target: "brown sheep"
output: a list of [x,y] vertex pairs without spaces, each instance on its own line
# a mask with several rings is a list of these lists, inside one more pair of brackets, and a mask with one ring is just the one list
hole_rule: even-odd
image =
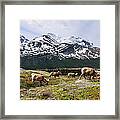
[[41,74],[34,74],[33,72],[32,77],[32,82],[33,82],[37,81],[41,84],[45,83],[43,84],[48,84],[49,79],[47,79]]
[[59,71],[57,72],[51,72],[49,76],[49,77],[54,76],[55,78],[60,76],[61,75],[63,74]]
[[94,68],[87,67],[83,67],[82,69],[81,67],[81,74],[79,78],[81,79],[83,77],[86,79],[90,79],[90,80],[94,78],[95,76],[96,78],[97,73],[96,73]]

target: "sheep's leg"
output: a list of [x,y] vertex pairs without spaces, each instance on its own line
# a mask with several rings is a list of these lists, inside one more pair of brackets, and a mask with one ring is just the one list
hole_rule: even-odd
[[46,81],[46,85],[48,85],[48,81],[44,80]]
[[93,76],[90,75],[90,80],[92,80]]
[[43,79],[44,85],[46,85],[44,84],[48,85],[48,81],[44,79],[44,81]]
[[81,74],[79,78],[80,79],[85,75],[83,74]]
[[84,79],[88,79],[88,76],[84,75]]
[[41,80],[40,82],[39,80],[39,86],[43,85],[42,84]]
[[81,79],[81,75],[80,74],[79,79]]
[[89,79],[86,77],[89,77],[85,74],[83,74],[84,79]]

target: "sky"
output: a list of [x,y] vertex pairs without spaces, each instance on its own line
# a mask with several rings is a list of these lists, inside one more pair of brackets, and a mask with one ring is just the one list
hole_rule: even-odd
[[93,45],[99,47],[100,45],[100,21],[98,20],[21,20],[20,23],[20,34],[24,35],[25,37],[29,39],[33,39],[34,38],[43,35],[41,34],[53,33],[58,36],[63,37],[69,37],[73,36],[80,37],[88,41],[93,43]]

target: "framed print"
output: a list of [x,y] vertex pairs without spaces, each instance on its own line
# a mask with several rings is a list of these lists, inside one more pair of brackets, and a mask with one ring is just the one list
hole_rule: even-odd
[[2,22],[1,27],[1,53],[2,51],[1,60],[1,118],[6,119],[61,119],[119,119],[119,95],[118,91],[119,87],[119,70],[118,66],[119,48],[119,1],[80,1],[20,1],[12,2],[5,1],[1,3],[2,10],[1,17]]

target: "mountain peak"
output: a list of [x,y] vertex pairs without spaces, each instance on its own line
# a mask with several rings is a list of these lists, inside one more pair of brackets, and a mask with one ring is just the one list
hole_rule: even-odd
[[85,40],[80,37],[77,37],[73,35],[69,37],[65,38],[54,35],[56,34],[50,33],[46,33],[48,34],[43,34],[42,36],[34,38],[33,40],[29,40],[24,37],[26,36],[20,35],[21,48],[20,46],[20,49],[21,57],[26,56],[42,55],[43,56],[49,55],[49,58],[51,58],[51,56],[57,56],[60,60],[63,59],[67,58],[80,59],[89,59],[94,58],[92,59],[99,58],[100,56],[100,49],[98,48],[94,48],[93,43],[91,43]]

